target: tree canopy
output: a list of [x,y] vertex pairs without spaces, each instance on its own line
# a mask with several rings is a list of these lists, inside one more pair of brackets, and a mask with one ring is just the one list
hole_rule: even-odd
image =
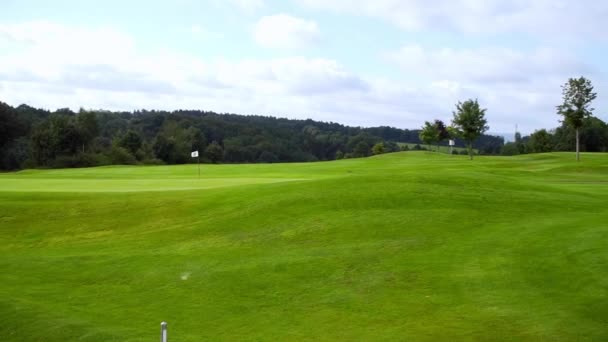
[[433,123],[426,121],[425,121],[424,125],[421,130],[419,135],[420,139],[424,144],[431,145],[439,141],[436,127]]
[[489,129],[485,116],[486,110],[481,108],[477,100],[470,99],[464,102],[459,102],[456,106],[456,111],[453,112],[453,117],[452,124],[458,135],[460,137],[466,141],[469,153],[470,159],[473,159],[473,152],[472,147],[474,141]]
[[562,91],[563,103],[557,106],[557,113],[563,117],[563,122],[567,125],[575,129],[576,149],[576,159],[580,161],[580,145],[579,130],[583,125],[584,120],[590,117],[594,109],[590,106],[592,101],[596,99],[597,93],[593,92],[594,87],[592,86],[591,81],[581,76],[580,78],[570,78],[562,87]]

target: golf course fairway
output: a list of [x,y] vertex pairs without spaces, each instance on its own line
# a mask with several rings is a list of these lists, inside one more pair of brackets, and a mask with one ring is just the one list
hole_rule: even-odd
[[117,166],[79,169],[33,170],[0,174],[0,341],[158,341],[160,321],[167,321],[169,341],[292,341],[581,340],[608,340],[608,154],[585,153],[577,164],[572,153],[533,154],[515,157],[467,157],[428,152],[401,152],[367,158],[313,163],[226,165],[202,165],[199,180],[196,165],[164,166]]

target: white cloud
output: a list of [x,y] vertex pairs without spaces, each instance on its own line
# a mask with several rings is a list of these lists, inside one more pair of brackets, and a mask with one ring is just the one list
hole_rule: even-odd
[[283,14],[262,17],[256,24],[254,30],[254,38],[257,43],[262,46],[272,48],[297,48],[309,46],[318,42],[320,37],[320,31],[316,22],[302,19]]
[[[205,3],[216,7],[232,11],[236,10],[242,14],[253,14],[267,6],[265,0],[206,0]],[[199,2],[201,1],[195,0],[186,0],[192,2]],[[187,1],[183,0],[181,1]]]
[[[558,123],[554,108],[560,101],[560,87],[569,77],[586,76],[601,83],[604,77],[599,71],[580,61],[573,55],[565,51],[549,48],[538,48],[532,51],[526,52],[500,47],[470,48],[456,49],[446,48],[426,49],[418,45],[406,45],[397,51],[386,54],[386,58],[398,65],[405,76],[415,76],[424,83],[430,83],[437,90],[446,95],[452,94],[452,101],[443,102],[449,105],[458,100],[469,98],[479,98],[483,105],[488,107],[489,119],[499,131],[518,123],[527,131],[535,127],[553,127]],[[451,111],[451,106],[444,106],[444,113]]]
[[189,33],[193,38],[200,40],[216,40],[223,39],[224,35],[220,32],[210,30],[198,24],[194,24],[187,28],[181,30],[185,33]]
[[436,80],[447,79],[487,84],[518,84],[527,83],[539,78],[545,79],[555,77],[561,80],[574,74],[582,74],[593,73],[593,68],[579,61],[576,57],[567,52],[550,48],[538,48],[530,52],[524,52],[502,47],[466,48],[461,49],[443,48],[425,50],[422,46],[413,44],[404,46],[396,52],[386,54],[387,59],[394,62],[401,67],[403,71],[409,74],[417,74],[432,78]]
[[[559,102],[561,84],[569,77],[583,71],[593,80],[598,92],[602,95],[603,76],[579,62],[576,57],[554,49],[542,48],[527,53],[499,48],[459,49],[428,49],[415,45],[409,45],[384,56],[404,71],[393,80],[359,75],[333,59],[300,57],[232,60],[222,59],[209,60],[167,51],[142,53],[129,35],[113,30],[98,28],[90,29],[48,23],[33,22],[0,26],[0,48],[0,61],[0,100],[15,105],[22,103],[53,109],[66,106],[117,110],[190,108],[246,114],[258,114],[318,119],[356,125],[391,125],[408,128],[418,127],[426,120],[437,118],[449,121],[454,104],[459,100],[478,97],[488,111],[492,131],[510,131],[515,122],[524,130],[558,125],[554,109]],[[599,98],[595,108],[603,108],[601,103]]]
[[297,0],[301,5],[309,8],[369,16],[384,19],[405,30],[418,31],[424,30],[445,31],[455,31],[470,33],[516,32],[546,36],[557,36],[562,39],[566,36],[606,39],[605,33],[608,29],[608,24],[605,19],[608,15],[608,2],[593,0],[507,0],[411,0],[407,1],[399,0]]
[[29,22],[15,25],[0,25],[0,44],[17,44],[19,48],[7,50],[5,54],[0,54],[0,99],[16,105],[22,103],[49,108],[69,106],[76,109],[80,107],[117,109],[154,108],[164,109],[197,108],[221,111],[283,115],[311,115],[330,120],[332,113],[313,108],[311,97],[326,97],[365,92],[368,84],[335,61],[326,59],[297,57],[268,59],[222,60],[205,60],[187,55],[165,52],[142,54],[128,35],[116,31],[65,26],[52,23]]
[[235,6],[241,10],[249,12],[252,12],[260,9],[264,7],[265,7],[265,1],[263,0],[222,0],[228,2]]
[[191,33],[198,35],[200,34],[204,34],[207,32],[199,25],[195,25],[197,24],[193,25],[192,25],[190,29]]

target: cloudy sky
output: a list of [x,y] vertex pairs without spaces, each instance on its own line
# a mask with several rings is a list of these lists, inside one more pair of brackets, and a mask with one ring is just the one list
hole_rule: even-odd
[[449,121],[456,101],[475,97],[486,107],[492,132],[512,132],[516,123],[524,133],[559,125],[555,109],[561,98],[560,87],[568,78],[583,75],[591,79],[599,95],[595,104],[597,116],[608,121],[608,2],[595,0],[288,0],[196,0],[136,1],[2,0],[0,4],[0,100],[13,105],[24,103],[50,109],[62,107],[121,110],[146,109],[196,109],[324,120],[362,126],[387,125],[405,128],[418,128],[424,121],[437,118]]

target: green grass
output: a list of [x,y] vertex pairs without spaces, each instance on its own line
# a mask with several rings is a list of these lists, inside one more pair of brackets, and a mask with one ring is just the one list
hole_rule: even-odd
[[[419,144],[414,143],[410,143],[398,142],[397,145],[401,147],[406,146],[411,150],[417,145],[418,145],[430,151],[437,151],[438,148],[437,145]],[[448,153],[450,153],[450,147],[441,145],[439,147],[439,152]],[[457,152],[467,151],[467,148],[459,147],[452,147],[452,151],[453,150]],[[473,151],[476,155],[478,153],[478,149],[473,149]]]
[[301,164],[237,165],[203,165],[201,180],[197,179],[196,166],[107,167],[83,169],[26,171],[0,175],[0,341],[157,341],[160,321],[168,321],[171,341],[285,340],[608,340],[608,154],[583,154],[581,163],[575,163],[573,154],[548,154],[513,157],[477,157],[472,162],[466,157],[425,152],[406,152],[368,158]]

